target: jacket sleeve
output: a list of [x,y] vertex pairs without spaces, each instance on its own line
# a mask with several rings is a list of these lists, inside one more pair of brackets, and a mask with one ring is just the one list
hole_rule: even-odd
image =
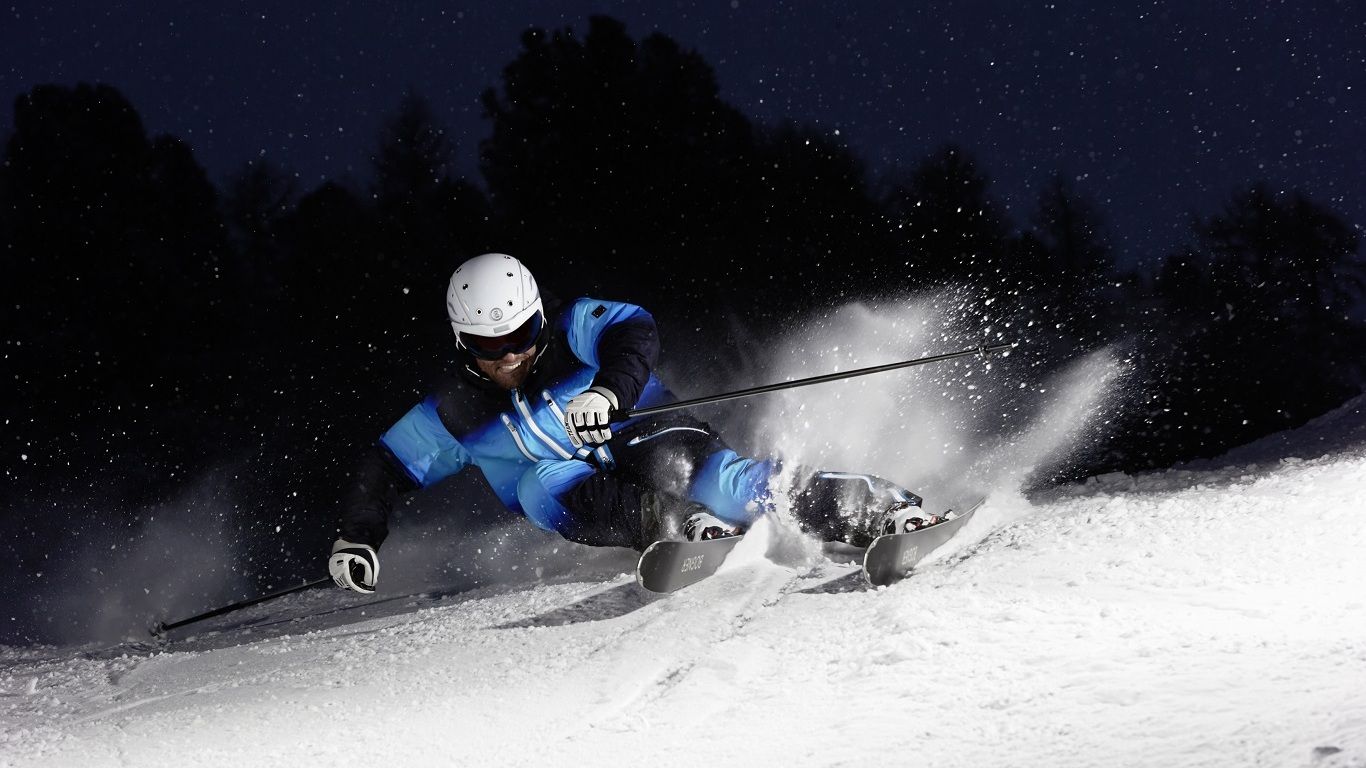
[[571,350],[583,362],[597,369],[592,385],[605,387],[616,395],[620,409],[634,408],[658,360],[659,342],[654,318],[646,311],[636,305],[586,299],[577,300],[568,314],[567,336]]
[[352,482],[344,505],[340,529],[341,538],[351,542],[366,544],[378,549],[388,534],[388,518],[399,496],[419,487],[402,469],[393,455],[381,442],[367,450],[352,477]]
[[387,520],[395,502],[401,494],[433,485],[458,472],[472,462],[471,455],[448,431],[438,414],[438,398],[431,397],[414,407],[387,431],[363,460],[356,474],[342,514],[341,536],[346,540],[378,547],[387,535]]

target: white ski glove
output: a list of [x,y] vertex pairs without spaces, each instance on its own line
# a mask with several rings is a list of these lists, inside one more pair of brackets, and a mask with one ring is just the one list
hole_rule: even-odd
[[591,445],[606,443],[612,436],[609,421],[610,412],[618,407],[617,398],[612,392],[602,387],[594,387],[574,397],[566,406],[564,416],[564,427],[570,441],[576,449],[586,444]]
[[372,594],[378,577],[379,565],[376,549],[368,545],[353,543],[340,538],[334,543],[329,561],[329,573],[339,587],[365,594]]

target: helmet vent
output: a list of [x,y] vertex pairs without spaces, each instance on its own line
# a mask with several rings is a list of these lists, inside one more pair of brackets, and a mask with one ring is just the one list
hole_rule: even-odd
[[519,327],[533,315],[539,316],[544,323],[542,302],[535,280],[523,264],[508,254],[487,253],[473,258],[458,266],[447,286],[447,314],[456,332],[495,336],[501,334],[493,328],[508,323],[513,328]]

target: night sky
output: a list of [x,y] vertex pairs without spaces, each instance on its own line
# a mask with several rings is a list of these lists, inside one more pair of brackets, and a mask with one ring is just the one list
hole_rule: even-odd
[[153,133],[169,133],[188,141],[215,181],[257,155],[297,172],[308,190],[325,177],[365,184],[379,129],[408,86],[429,99],[454,136],[459,172],[475,177],[477,144],[488,132],[478,99],[517,53],[519,32],[529,26],[586,30],[588,15],[601,12],[623,20],[636,39],[656,29],[697,50],[716,71],[724,97],[757,121],[793,119],[835,131],[879,174],[913,165],[932,148],[951,140],[977,154],[1016,224],[1027,224],[1038,186],[1055,170],[1066,173],[1107,212],[1121,255],[1129,262],[1164,253],[1184,240],[1187,212],[1213,213],[1238,186],[1257,178],[1304,190],[1361,225],[1366,222],[1366,6],[1359,2],[1091,3],[718,2],[618,3],[571,0],[469,4],[442,2],[50,3],[0,4],[0,93],[4,94],[3,131],[10,130],[13,98],[40,83],[106,82],[124,91]]

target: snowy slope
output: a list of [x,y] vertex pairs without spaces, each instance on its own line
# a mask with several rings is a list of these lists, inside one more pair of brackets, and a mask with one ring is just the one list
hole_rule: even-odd
[[306,593],[211,623],[195,637],[175,636],[165,648],[7,649],[0,661],[0,766],[300,765],[335,760],[368,765],[851,765],[871,762],[939,766],[1366,766],[1366,513],[1366,432],[1360,399],[1318,424],[1275,440],[1273,452],[1235,454],[1220,465],[1140,476],[1110,476],[1029,501],[1007,492],[994,495],[965,532],[908,581],[876,592],[860,588],[849,567],[809,558],[782,528],[764,526],[745,540],[719,576],[665,599],[645,597],[625,574],[603,581],[525,582],[460,594],[379,594],[367,600],[328,589]]

